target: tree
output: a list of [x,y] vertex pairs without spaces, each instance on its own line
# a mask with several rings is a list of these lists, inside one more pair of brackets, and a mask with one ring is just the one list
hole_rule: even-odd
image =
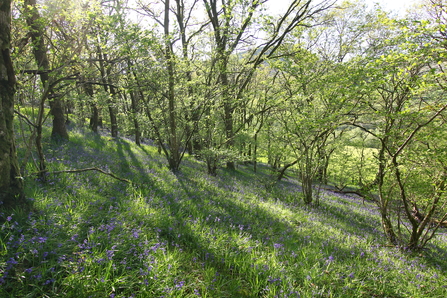
[[[16,43],[18,50],[15,57],[20,70],[20,79],[26,82],[25,77],[31,78],[39,76],[41,81],[41,88],[36,84],[20,84],[21,90],[32,97],[39,97],[38,114],[33,123],[29,122],[35,131],[32,135],[31,139],[35,138],[35,144],[39,159],[38,171],[41,178],[45,178],[46,166],[45,157],[43,151],[42,138],[43,124],[45,117],[46,104],[49,103],[51,116],[53,114],[53,124],[51,136],[53,140],[68,139],[64,107],[62,99],[71,84],[66,82],[74,82],[77,76],[76,64],[81,48],[77,42],[80,34],[74,32],[66,33],[72,28],[67,28],[70,23],[66,18],[58,15],[58,10],[51,5],[48,11],[42,10],[44,14],[49,13],[52,17],[42,17],[35,0],[25,0],[23,9],[17,8],[20,12],[19,17],[28,26],[18,31],[21,36]],[[48,4],[54,4],[49,0]],[[32,100],[24,103],[29,104]],[[25,47],[29,43],[30,47]],[[30,63],[33,59],[35,63]]]
[[[204,0],[205,8],[213,29],[215,46],[216,47],[213,64],[217,77],[216,83],[221,87],[220,91],[223,98],[223,102],[224,116],[223,120],[226,139],[225,142],[231,150],[234,144],[234,138],[233,115],[235,108],[231,95],[233,92],[230,87],[228,64],[231,55],[241,41],[248,27],[257,8],[261,5],[261,1],[251,1],[246,3],[240,3],[241,10],[246,13],[245,17],[239,25],[235,20],[237,18],[236,11],[238,8],[238,1],[231,1],[223,0],[219,8],[218,1],[214,0],[209,1]],[[235,169],[234,161],[228,161],[226,166],[230,169]]]
[[[277,108],[276,115],[278,123],[281,127],[280,134],[281,143],[287,150],[289,158],[279,173],[280,177],[284,174],[285,170],[292,166],[296,166],[303,191],[304,203],[309,204],[314,201],[313,190],[315,182],[320,179],[324,182],[329,158],[334,149],[333,145],[343,132],[341,126],[352,107],[349,101],[348,93],[343,91],[339,86],[348,85],[347,78],[339,75],[347,70],[346,66],[336,64],[298,45],[293,48],[294,56],[277,65],[282,74],[282,84],[284,92],[283,101]],[[314,202],[318,204],[318,200]]]
[[45,96],[41,97],[42,105],[48,98],[50,103],[51,113],[53,116],[53,120],[52,139],[67,139],[69,138],[65,123],[64,113],[61,99],[59,94],[55,93],[53,88],[55,87],[54,82],[50,78],[50,70],[51,72],[50,62],[47,53],[47,47],[45,41],[44,24],[37,9],[36,0],[25,0],[26,20],[30,30],[29,34],[32,40],[33,51],[38,70],[35,72],[40,75]]
[[[187,149],[192,153],[199,148],[196,134],[199,127],[198,123],[209,100],[202,96],[201,91],[198,72],[193,56],[197,59],[201,53],[192,53],[190,46],[195,44],[207,23],[199,21],[193,25],[193,15],[197,7],[198,0],[192,1],[187,6],[184,0],[176,0],[174,1],[165,1],[163,7],[155,5],[146,5],[140,4],[145,15],[158,25],[161,31],[158,43],[152,43],[149,55],[157,58],[144,61],[140,58],[135,64],[135,69],[140,70],[134,76],[146,108],[146,114],[151,124],[152,135],[167,158],[170,169],[175,172],[179,170],[181,162]],[[151,67],[152,74],[145,73],[144,68]],[[202,67],[204,62],[198,62]]]
[[[418,249],[424,246],[432,237],[447,215],[445,208],[445,184],[447,180],[446,161],[444,154],[439,154],[439,143],[441,138],[436,130],[445,130],[445,112],[447,108],[436,82],[444,79],[444,73],[435,70],[431,67],[445,63],[445,59],[440,59],[437,51],[438,45],[432,40],[423,37],[420,33],[428,30],[429,22],[392,21],[385,16],[381,16],[381,33],[387,35],[387,39],[376,40],[375,47],[371,50],[368,62],[361,60],[365,70],[365,79],[364,84],[368,99],[361,108],[370,112],[352,123],[377,139],[379,143],[377,158],[378,165],[376,179],[378,195],[376,201],[381,215],[382,225],[386,236],[390,243],[411,249]],[[434,220],[435,214],[441,217]]]
[[14,105],[14,99],[16,80],[10,54],[11,44],[11,1],[2,1],[0,4],[0,96],[0,188],[0,204],[4,207],[12,207],[25,205],[24,186],[20,172],[16,153],[14,131],[13,127]]

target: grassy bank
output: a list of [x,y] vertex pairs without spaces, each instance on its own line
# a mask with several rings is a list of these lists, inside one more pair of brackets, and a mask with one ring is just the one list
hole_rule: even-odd
[[138,147],[124,139],[115,140],[82,131],[72,131],[70,142],[63,144],[45,144],[49,171],[97,167],[137,183],[132,185],[96,172],[50,175],[46,183],[26,177],[27,197],[34,202],[34,211],[25,214],[19,210],[0,214],[0,297],[447,297],[447,232],[443,229],[426,251],[415,254],[404,253],[386,244],[374,206],[360,199],[321,192],[321,206],[317,208],[301,205],[299,184],[292,180],[285,181],[269,192],[264,188],[262,177],[267,171],[254,174],[249,167],[240,166],[236,172],[219,171],[218,177],[207,176],[205,164],[187,158],[180,173],[175,175],[168,171],[164,158],[151,146]]

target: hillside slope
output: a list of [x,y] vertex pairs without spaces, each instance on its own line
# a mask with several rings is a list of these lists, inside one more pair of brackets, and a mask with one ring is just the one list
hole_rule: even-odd
[[50,171],[96,167],[132,181],[134,186],[95,171],[50,175],[45,183],[30,176],[26,178],[28,198],[34,201],[35,211],[26,215],[18,209],[11,213],[1,212],[0,251],[0,297],[447,297],[447,272],[446,233],[440,234],[427,250],[419,254],[407,254],[386,245],[374,206],[355,198],[320,192],[321,207],[302,206],[298,184],[292,180],[282,182],[272,190],[267,191],[263,183],[268,170],[261,167],[261,173],[255,175],[250,167],[239,166],[236,172],[219,171],[217,177],[207,176],[205,164],[187,157],[178,175],[169,172],[164,158],[151,146],[138,147],[126,139],[113,139],[80,130],[71,132],[70,142],[63,144],[46,144],[46,156]]

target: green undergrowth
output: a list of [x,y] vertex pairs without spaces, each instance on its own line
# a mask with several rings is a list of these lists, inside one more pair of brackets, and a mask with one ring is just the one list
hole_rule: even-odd
[[[304,206],[300,201],[300,185],[293,180],[283,181],[272,189],[266,189],[264,180],[269,170],[261,165],[255,174],[250,166],[239,166],[235,172],[219,170],[217,177],[206,175],[206,165],[189,157],[185,159],[180,172],[176,175],[167,170],[167,163],[154,147],[144,145],[140,147],[125,139],[114,139],[81,130],[72,130],[69,143],[52,143],[46,139],[45,151],[49,170],[56,171],[96,167],[134,182],[129,184],[95,171],[48,175],[44,182],[32,176],[25,177],[27,198],[34,202],[33,212],[27,213],[17,210],[0,213],[0,297],[447,297],[447,274],[446,233],[443,229],[427,250],[417,253],[406,253],[387,245],[380,227],[378,215],[374,206],[359,199],[322,192],[320,207]],[[27,168],[32,173],[31,161]]]

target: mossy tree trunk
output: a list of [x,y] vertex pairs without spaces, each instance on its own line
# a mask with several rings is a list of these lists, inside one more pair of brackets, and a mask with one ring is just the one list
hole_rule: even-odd
[[20,171],[16,153],[13,125],[14,102],[15,86],[15,76],[12,63],[10,56],[10,45],[11,1],[8,0],[0,2],[0,96],[0,207],[12,207],[25,205],[24,186],[23,181],[20,176]]

